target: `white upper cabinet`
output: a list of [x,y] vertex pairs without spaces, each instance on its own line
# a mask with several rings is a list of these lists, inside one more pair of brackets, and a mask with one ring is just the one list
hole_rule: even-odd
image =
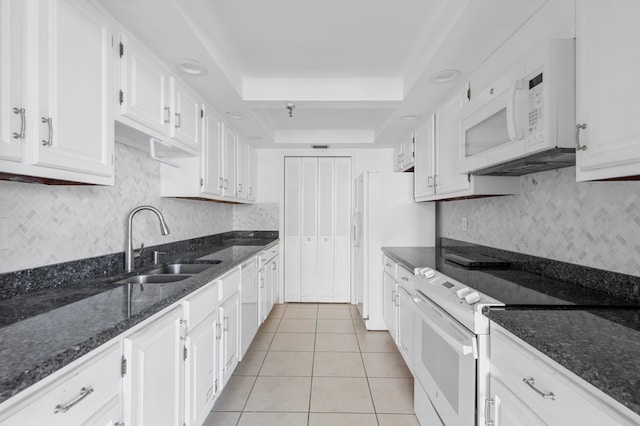
[[[122,35],[119,47],[120,63],[120,86],[118,98],[121,116],[128,118],[141,125],[160,134],[165,134],[171,120],[169,103],[165,93],[168,82],[168,74],[164,66],[154,59],[152,55],[145,51],[144,47],[125,35]],[[131,125],[130,121],[124,123]]]
[[38,148],[34,153],[34,164],[109,177],[113,176],[113,130],[111,108],[111,72],[112,44],[111,33],[107,20],[83,1],[69,0],[38,2],[39,12],[39,89]]
[[199,98],[183,84],[175,79],[174,77],[170,77],[171,113],[170,120],[170,136],[183,146],[185,150],[197,154],[199,151],[200,140],[199,133],[201,110],[201,104]]
[[23,75],[23,36],[22,31],[23,27],[24,9],[23,0],[3,0],[0,4],[0,159],[12,161],[22,161],[23,142],[26,134],[26,112],[24,100],[22,83]]
[[201,160],[202,174],[202,185],[201,192],[206,195],[217,196],[222,196],[222,159],[223,147],[222,142],[223,122],[205,108],[203,108],[202,129],[202,156]]
[[395,146],[394,151],[394,162],[393,167],[394,171],[406,171],[412,168],[414,164],[414,140],[413,135],[409,135],[401,142]]
[[238,138],[237,143],[237,182],[236,186],[237,190],[237,199],[248,199],[249,177],[249,146],[240,138]]
[[434,154],[435,134],[435,117],[431,115],[424,127],[417,131],[414,136],[415,150],[415,161],[420,167],[415,167],[414,176],[414,197],[417,199],[431,196],[435,194],[435,188],[433,180],[433,176],[435,173]]
[[257,200],[257,186],[258,162],[257,153],[254,147],[249,146],[249,169],[248,196],[248,200],[254,202]]
[[64,181],[111,185],[114,181],[112,103],[112,60],[113,52],[111,30],[107,18],[89,3],[77,0],[53,0],[49,1],[3,1],[0,7],[0,45],[0,172],[10,175],[22,175],[26,181]]
[[640,89],[636,81],[640,71],[640,56],[638,52],[637,42],[640,37],[640,28],[637,24],[637,18],[640,14],[640,3],[632,0],[616,0],[605,2],[594,0],[577,1],[577,26],[576,30],[577,68],[577,124],[585,127],[578,132],[577,169],[577,180],[582,181],[640,176],[640,129],[637,124],[637,118],[640,114]]
[[228,198],[236,198],[237,194],[236,187],[236,169],[237,153],[236,148],[238,137],[237,133],[227,126],[224,126],[224,159],[225,157],[223,172],[223,195]]

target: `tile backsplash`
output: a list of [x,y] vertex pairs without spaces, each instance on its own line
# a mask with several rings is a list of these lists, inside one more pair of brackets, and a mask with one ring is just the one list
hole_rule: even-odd
[[229,231],[234,229],[233,205],[212,202],[164,198],[160,197],[160,167],[147,153],[116,143],[115,156],[116,179],[114,187],[92,186],[50,186],[0,181],[0,220],[5,220],[7,245],[0,246],[0,273],[13,271],[124,251],[127,216],[134,207],[145,204],[155,206],[162,212],[171,231],[170,236],[161,236],[157,218],[151,212],[143,211],[134,217],[134,243],[137,247],[143,242],[147,245],[155,245]]
[[[575,167],[521,176],[520,181],[521,195],[442,202],[438,202],[437,219],[439,236],[562,261],[633,275],[640,276],[640,182],[575,182]],[[468,231],[462,231],[462,221],[467,217]]]
[[279,226],[279,203],[262,203],[260,204],[240,204],[234,205],[233,214],[233,230],[262,230],[269,231],[278,230]]

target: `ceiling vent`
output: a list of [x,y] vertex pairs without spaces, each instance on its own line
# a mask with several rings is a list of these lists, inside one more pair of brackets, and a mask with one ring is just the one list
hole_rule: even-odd
[[329,145],[312,145],[312,148],[315,149],[328,149],[329,147]]

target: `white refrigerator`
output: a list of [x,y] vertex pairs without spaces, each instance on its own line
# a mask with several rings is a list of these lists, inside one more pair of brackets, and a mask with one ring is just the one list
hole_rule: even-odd
[[355,188],[355,206],[353,210],[352,250],[354,270],[354,292],[359,312],[368,330],[383,330],[387,328],[383,318],[383,277],[384,273],[382,247],[435,247],[435,203],[415,203],[413,195],[413,173],[365,172],[357,178]]

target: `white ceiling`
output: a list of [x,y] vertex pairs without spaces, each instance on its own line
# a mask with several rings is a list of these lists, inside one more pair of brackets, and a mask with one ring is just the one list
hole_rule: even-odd
[[[172,66],[181,58],[195,59],[206,66],[209,72],[203,76],[180,75],[204,97],[205,101],[222,114],[227,111],[240,111],[246,118],[229,122],[256,147],[308,147],[308,143],[323,143],[338,147],[389,147],[408,136],[445,96],[458,85],[504,41],[548,0],[97,0],[126,28]],[[432,80],[436,72],[450,68],[462,70],[462,77],[454,83],[438,84]],[[407,114],[420,114],[420,120],[408,121],[400,118]],[[290,101],[296,105],[292,119],[285,107]]]

